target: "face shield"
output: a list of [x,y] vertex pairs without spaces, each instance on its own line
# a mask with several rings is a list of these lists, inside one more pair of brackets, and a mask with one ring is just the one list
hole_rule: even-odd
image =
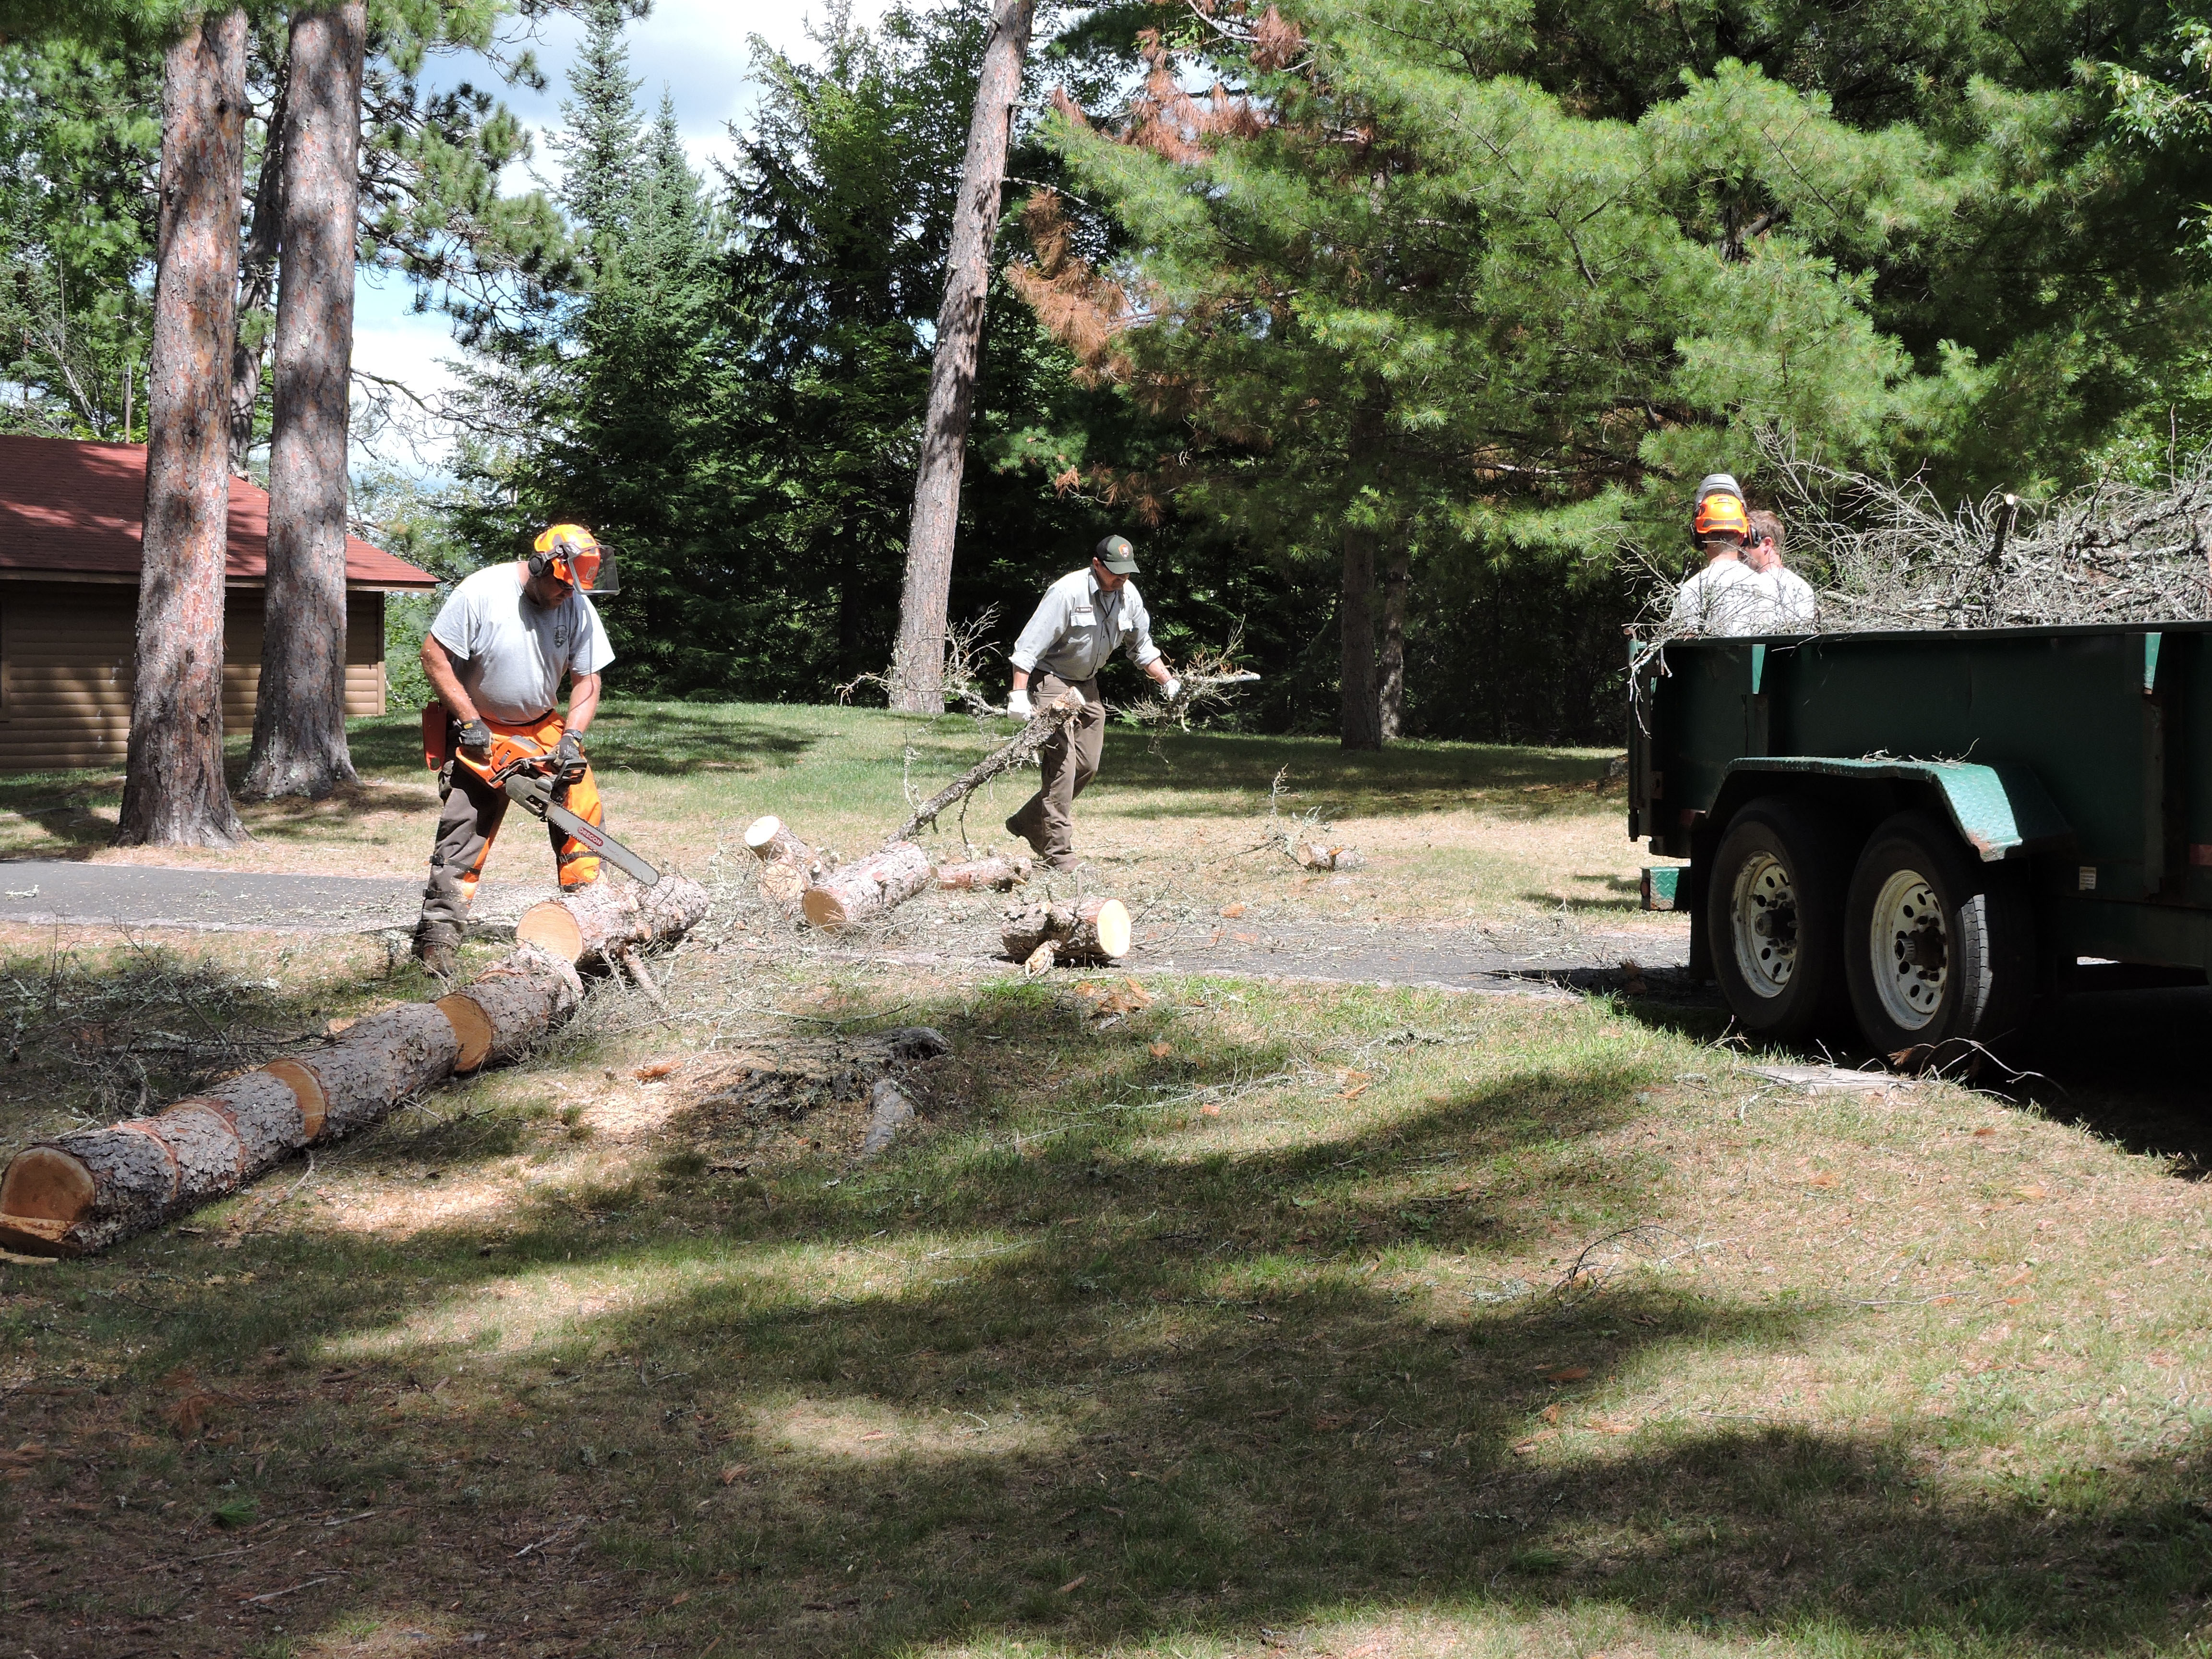
[[603,544],[594,543],[579,547],[572,546],[556,555],[551,567],[554,575],[587,593],[602,596],[619,592],[618,573],[614,550]]

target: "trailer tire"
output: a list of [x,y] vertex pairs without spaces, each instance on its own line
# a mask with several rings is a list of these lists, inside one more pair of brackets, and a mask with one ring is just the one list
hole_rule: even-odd
[[1752,801],[1732,819],[1717,849],[1706,881],[1706,921],[1714,972],[1726,1003],[1747,1034],[1765,1040],[1790,1042],[1813,1035],[1838,1021],[1844,1009],[1841,943],[1847,860],[1831,830],[1786,797],[1769,796]]
[[2037,975],[2033,910],[2019,870],[1972,859],[1950,828],[1925,812],[1907,811],[1879,826],[1856,863],[1845,908],[1845,980],[1860,1030],[1872,1047],[1900,1065],[1942,1066],[1967,1057],[2022,1027],[2034,998]]

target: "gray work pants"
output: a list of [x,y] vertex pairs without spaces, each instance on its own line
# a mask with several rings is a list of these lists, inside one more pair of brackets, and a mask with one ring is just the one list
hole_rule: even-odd
[[[1009,820],[1043,858],[1053,859],[1072,856],[1073,842],[1073,801],[1095,777],[1102,757],[1105,714],[1095,678],[1074,684],[1085,698],[1085,710],[1062,727],[1039,752],[1041,787]],[[1040,706],[1061,694],[1071,684],[1047,672],[1033,675],[1030,686],[1034,702]]]

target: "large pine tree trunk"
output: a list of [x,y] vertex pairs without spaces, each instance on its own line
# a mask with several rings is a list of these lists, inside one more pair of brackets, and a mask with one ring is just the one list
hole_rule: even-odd
[[1379,733],[1385,743],[1402,736],[1405,684],[1405,629],[1409,581],[1409,554],[1401,542],[1388,557],[1384,572],[1381,653],[1377,673]]
[[930,887],[933,874],[927,853],[911,842],[896,842],[829,873],[805,890],[800,898],[805,916],[812,926],[826,931],[842,931],[880,920],[892,909]]
[[252,227],[242,256],[236,329],[230,368],[229,442],[231,471],[242,477],[247,471],[253,441],[265,352],[258,322],[268,314],[276,284],[281,236],[285,109],[289,64],[280,66],[271,105],[254,197]]
[[242,9],[208,14],[167,51],[164,76],[157,272],[149,378],[149,444],[132,717],[118,840],[122,844],[228,846],[244,837],[223,777],[222,696],[224,582],[228,503],[227,370],[234,343],[242,187],[247,21]]
[[1033,24],[1036,0],[995,0],[968,142],[938,323],[933,369],[909,535],[891,693],[892,706],[912,712],[941,713],[945,641],[962,479],[1011,127]]
[[1340,637],[1341,744],[1346,750],[1379,750],[1382,740],[1376,684],[1372,590],[1375,585],[1376,538],[1373,531],[1347,526],[1342,535],[1342,580],[1340,606]]
[[344,727],[349,395],[352,339],[360,113],[366,33],[366,0],[343,0],[325,9],[302,9],[292,21],[283,153],[282,276],[277,318],[265,626],[254,732],[243,793],[254,799],[293,795],[319,799],[354,779]]

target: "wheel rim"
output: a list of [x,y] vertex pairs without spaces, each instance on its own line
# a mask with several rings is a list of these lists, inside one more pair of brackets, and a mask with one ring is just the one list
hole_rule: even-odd
[[1879,891],[1873,908],[1869,939],[1873,981],[1887,1018],[1900,1029],[1916,1032],[1933,1021],[1941,1009],[1948,984],[1949,946],[1948,923],[1943,905],[1926,878],[1917,872],[1904,869],[1890,875]]
[[1761,852],[1748,858],[1738,871],[1733,889],[1731,911],[1736,961],[1747,986],[1763,999],[1781,995],[1793,976],[1799,953],[1798,905],[1790,872],[1779,860]]

